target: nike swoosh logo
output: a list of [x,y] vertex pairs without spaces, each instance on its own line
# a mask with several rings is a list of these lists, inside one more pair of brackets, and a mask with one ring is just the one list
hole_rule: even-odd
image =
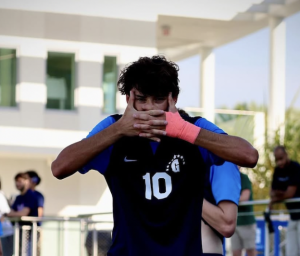
[[125,157],[124,160],[124,162],[136,162],[138,160],[131,159],[127,159],[127,157]]

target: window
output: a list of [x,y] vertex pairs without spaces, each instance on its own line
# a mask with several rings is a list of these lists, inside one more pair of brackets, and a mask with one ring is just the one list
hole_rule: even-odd
[[10,107],[12,106],[16,106],[15,94],[16,88],[16,50],[12,49],[6,49],[0,48],[0,106],[6,106]]
[[117,69],[117,61],[116,57],[109,56],[105,56],[104,58],[103,75],[103,89],[104,101],[103,112],[107,114],[111,114],[116,112],[116,102],[117,74],[118,76]]
[[46,80],[47,88],[47,103],[46,107],[49,109],[53,109],[70,110],[74,109],[74,100],[75,78],[75,54],[70,53],[66,53],[48,52],[47,65],[47,76]]

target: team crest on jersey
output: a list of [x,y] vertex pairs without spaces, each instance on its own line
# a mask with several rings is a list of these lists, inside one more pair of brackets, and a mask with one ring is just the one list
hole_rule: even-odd
[[166,171],[169,171],[170,169],[174,172],[176,172],[174,173],[180,172],[180,165],[185,165],[185,161],[183,156],[178,155],[174,155],[174,156],[170,162],[168,163]]

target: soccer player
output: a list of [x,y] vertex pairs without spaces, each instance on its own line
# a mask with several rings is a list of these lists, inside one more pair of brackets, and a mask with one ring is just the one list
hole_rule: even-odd
[[[299,163],[294,161],[290,160],[285,148],[286,147],[281,146],[277,146],[274,150],[274,154],[276,166],[273,176],[272,182],[270,209],[272,208],[272,204],[286,199],[293,198],[300,198],[300,167]],[[291,211],[290,214],[290,219],[288,225],[287,234],[286,255],[291,256],[300,256],[300,213],[299,211],[300,207],[300,203],[298,202],[296,203],[287,203],[286,205],[287,209]]]
[[241,182],[240,175],[237,165],[225,161],[223,165],[217,166],[213,165],[207,173],[205,180],[204,195],[202,218],[202,224],[201,228],[202,232],[202,237],[203,255],[212,256],[220,256],[224,254],[223,247],[224,237],[231,237],[235,231],[237,219],[237,212],[241,188]]
[[189,256],[202,254],[201,235],[201,219],[205,171],[213,164],[222,164],[224,159],[243,166],[255,166],[258,159],[258,153],[248,142],[240,138],[212,132],[216,126],[201,118],[181,117],[175,106],[179,93],[178,66],[161,56],[141,58],[123,69],[118,82],[119,91],[126,96],[128,105],[123,115],[112,115],[100,122],[85,139],[66,147],[52,164],[51,168],[54,176],[60,179],[66,178],[78,171],[85,173],[92,169],[96,170],[104,175],[113,197],[113,208],[114,224],[112,245],[108,253],[109,256],[155,256]]

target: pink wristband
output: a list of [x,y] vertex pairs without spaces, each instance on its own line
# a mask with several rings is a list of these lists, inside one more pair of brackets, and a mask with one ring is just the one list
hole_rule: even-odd
[[194,125],[182,119],[179,113],[178,112],[174,113],[170,112],[165,112],[166,114],[166,119],[168,123],[166,127],[166,130],[167,136],[181,139],[189,142],[193,144],[194,144],[195,141],[201,129],[201,128]]

